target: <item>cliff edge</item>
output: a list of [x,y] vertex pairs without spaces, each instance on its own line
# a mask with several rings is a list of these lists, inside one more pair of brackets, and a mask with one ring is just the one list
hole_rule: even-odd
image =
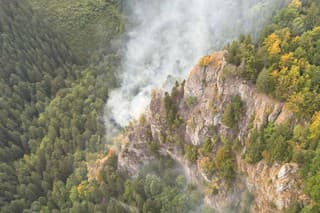
[[[250,212],[275,212],[286,208],[293,202],[303,202],[308,199],[302,192],[297,165],[293,163],[287,163],[283,164],[275,163],[271,165],[264,159],[255,164],[250,164],[243,158],[248,143],[248,139],[254,130],[259,128],[266,123],[273,123],[277,125],[288,122],[294,122],[293,114],[288,110],[284,104],[258,92],[254,86],[236,75],[237,68],[227,63],[225,59],[226,52],[220,51],[205,57],[191,70],[187,80],[179,84],[177,83],[170,93],[158,90],[153,91],[151,101],[147,113],[138,121],[133,122],[122,135],[122,144],[118,160],[119,169],[128,173],[132,176],[136,176],[142,166],[157,160],[155,151],[163,155],[169,155],[181,164],[188,180],[196,185],[206,194],[205,202],[216,209],[221,211],[231,205],[242,205],[244,193],[250,193],[254,199],[250,204]],[[232,165],[227,172],[232,171],[232,183],[222,178],[225,167],[220,168],[219,159],[223,161],[231,160]],[[240,112],[232,120],[228,120],[224,114],[236,107]],[[230,147],[233,156],[229,156],[226,147]],[[193,150],[195,156],[190,156]],[[225,177],[230,178],[229,172]]]

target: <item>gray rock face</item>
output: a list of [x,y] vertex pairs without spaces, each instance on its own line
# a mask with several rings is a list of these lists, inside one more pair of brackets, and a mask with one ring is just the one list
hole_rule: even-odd
[[290,173],[292,173],[296,172],[296,168],[293,167],[289,164],[284,164],[279,171],[278,175],[277,176],[279,179],[283,179],[287,177]]
[[149,153],[147,146],[151,139],[150,126],[146,124],[140,124],[138,125],[134,125],[128,128],[126,134],[117,139],[122,141],[121,150],[118,156],[118,165],[119,169],[127,172],[130,176],[135,177],[137,176],[139,171],[140,167],[149,163],[156,159],[151,155]]
[[184,87],[184,94],[185,98],[190,97],[196,97],[198,102],[192,109],[186,111],[185,109],[181,108],[180,111],[184,118],[191,121],[187,123],[186,130],[191,142],[195,145],[199,145],[207,135],[206,128],[213,126],[219,127],[219,131],[225,133],[228,131],[221,121],[223,111],[232,98],[236,96],[240,96],[245,105],[245,111],[239,124],[240,130],[238,135],[239,141],[244,142],[248,133],[248,126],[251,121],[255,128],[258,128],[266,121],[274,122],[278,124],[288,120],[292,115],[289,111],[285,109],[284,104],[277,101],[265,95],[260,93],[249,83],[239,78],[225,72],[226,68],[231,72],[236,72],[236,68],[231,65],[227,65],[224,59],[224,52],[219,52],[214,54],[214,58],[213,65],[206,67],[195,66],[190,73]]

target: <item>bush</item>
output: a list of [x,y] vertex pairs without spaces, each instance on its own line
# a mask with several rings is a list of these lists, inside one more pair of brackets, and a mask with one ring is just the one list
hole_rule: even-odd
[[235,167],[234,160],[235,162],[234,156],[232,152],[231,148],[229,144],[225,144],[224,146],[218,149],[214,162],[215,168],[216,168],[219,175],[229,184],[231,184],[235,177],[236,176]]
[[197,147],[193,145],[185,144],[184,147],[185,157],[189,160],[194,163],[198,158],[198,151]]
[[197,97],[191,96],[187,97],[185,99],[185,104],[189,107],[191,107],[198,103]]
[[200,149],[199,150],[200,154],[205,155],[203,156],[207,156],[210,155],[212,150],[214,146],[214,144],[212,140],[213,139],[207,138],[203,144],[202,144]]
[[160,145],[159,143],[155,141],[151,141],[151,142],[147,144],[148,151],[153,155],[156,156],[160,155],[159,154]]
[[207,66],[213,62],[214,58],[215,57],[211,55],[207,55],[207,56],[202,57],[198,63],[200,67],[201,66],[203,67]]
[[292,201],[288,207],[282,212],[285,213],[297,213],[301,212],[302,208],[302,204],[297,202],[298,201]]
[[287,140],[283,136],[279,135],[275,135],[269,142],[268,144],[268,148],[270,155],[270,163],[275,162],[273,161],[282,162],[288,162],[291,160],[292,156],[292,149]]
[[214,161],[209,157],[202,157],[199,161],[200,168],[203,170],[206,175],[210,177],[212,174],[214,170],[215,166]]
[[292,154],[293,150],[291,145],[289,142],[292,137],[292,132],[290,128],[287,124],[283,124],[278,126],[274,126],[271,122],[270,124],[263,126],[260,131],[254,130],[249,139],[247,149],[245,154],[245,158],[248,163],[256,163],[260,161],[263,157],[271,164],[276,161],[279,162],[289,162],[292,158]]
[[226,47],[227,51],[226,58],[227,62],[235,65],[238,66],[241,64],[241,56],[240,43],[238,41],[234,41]]
[[165,93],[164,104],[165,102],[166,116],[167,122],[170,127],[175,127],[179,126],[180,122],[180,119],[178,114],[178,110],[173,96],[174,95],[173,93],[171,97],[168,92]]
[[319,202],[320,202],[320,172],[318,172],[317,175],[315,175],[307,179],[305,186],[305,190],[306,194],[308,194],[314,201]]
[[266,137],[267,147],[270,154],[270,163],[273,163],[274,161],[281,162],[288,162],[291,160],[292,156],[292,147],[289,143],[289,141],[292,137],[292,132],[288,124],[283,124],[277,126],[273,126],[272,124],[268,126],[267,125],[267,129],[269,126],[271,132],[269,137],[265,133],[264,136]]
[[271,94],[274,91],[275,83],[273,79],[269,70],[265,69],[263,69],[258,76],[256,83],[256,86],[259,91],[267,94]]
[[265,142],[264,142],[260,132],[256,129],[252,132],[252,133],[247,143],[248,143],[246,151],[244,157],[245,155],[245,160],[249,163],[254,164],[262,160],[262,153],[265,148]]
[[239,70],[239,75],[245,79],[250,81],[255,82],[258,72],[262,69],[263,65],[260,54],[258,54],[255,47],[253,43],[250,35],[241,35],[238,41],[234,41],[230,44],[228,44],[226,48],[228,52],[227,51],[226,57],[226,61],[238,67],[243,61],[243,66],[239,67],[238,72]]
[[227,126],[231,128],[235,129],[238,127],[238,123],[240,119],[242,110],[243,110],[243,104],[241,100],[240,96],[235,96],[232,100],[230,104],[228,105],[227,106],[223,114],[222,119],[222,123]]

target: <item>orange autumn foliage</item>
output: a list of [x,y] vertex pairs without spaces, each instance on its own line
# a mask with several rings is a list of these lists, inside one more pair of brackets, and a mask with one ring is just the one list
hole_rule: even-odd
[[203,57],[202,57],[198,63],[200,66],[207,66],[213,62],[214,60],[214,56],[212,55],[208,55]]

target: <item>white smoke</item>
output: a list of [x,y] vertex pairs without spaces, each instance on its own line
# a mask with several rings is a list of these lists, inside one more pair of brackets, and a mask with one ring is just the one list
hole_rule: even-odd
[[113,122],[125,127],[130,119],[135,118],[144,112],[149,102],[150,93],[153,88],[162,88],[166,89],[170,88],[176,79],[180,80],[185,77],[190,68],[195,64],[200,57],[214,50],[223,47],[226,43],[242,34],[250,33],[255,39],[267,20],[269,20],[275,10],[282,6],[286,0],[130,0],[127,4],[129,25],[132,25],[127,35],[128,39],[126,46],[122,71],[120,75],[121,82],[121,86],[110,93],[110,97],[107,104],[106,119],[107,125]]

